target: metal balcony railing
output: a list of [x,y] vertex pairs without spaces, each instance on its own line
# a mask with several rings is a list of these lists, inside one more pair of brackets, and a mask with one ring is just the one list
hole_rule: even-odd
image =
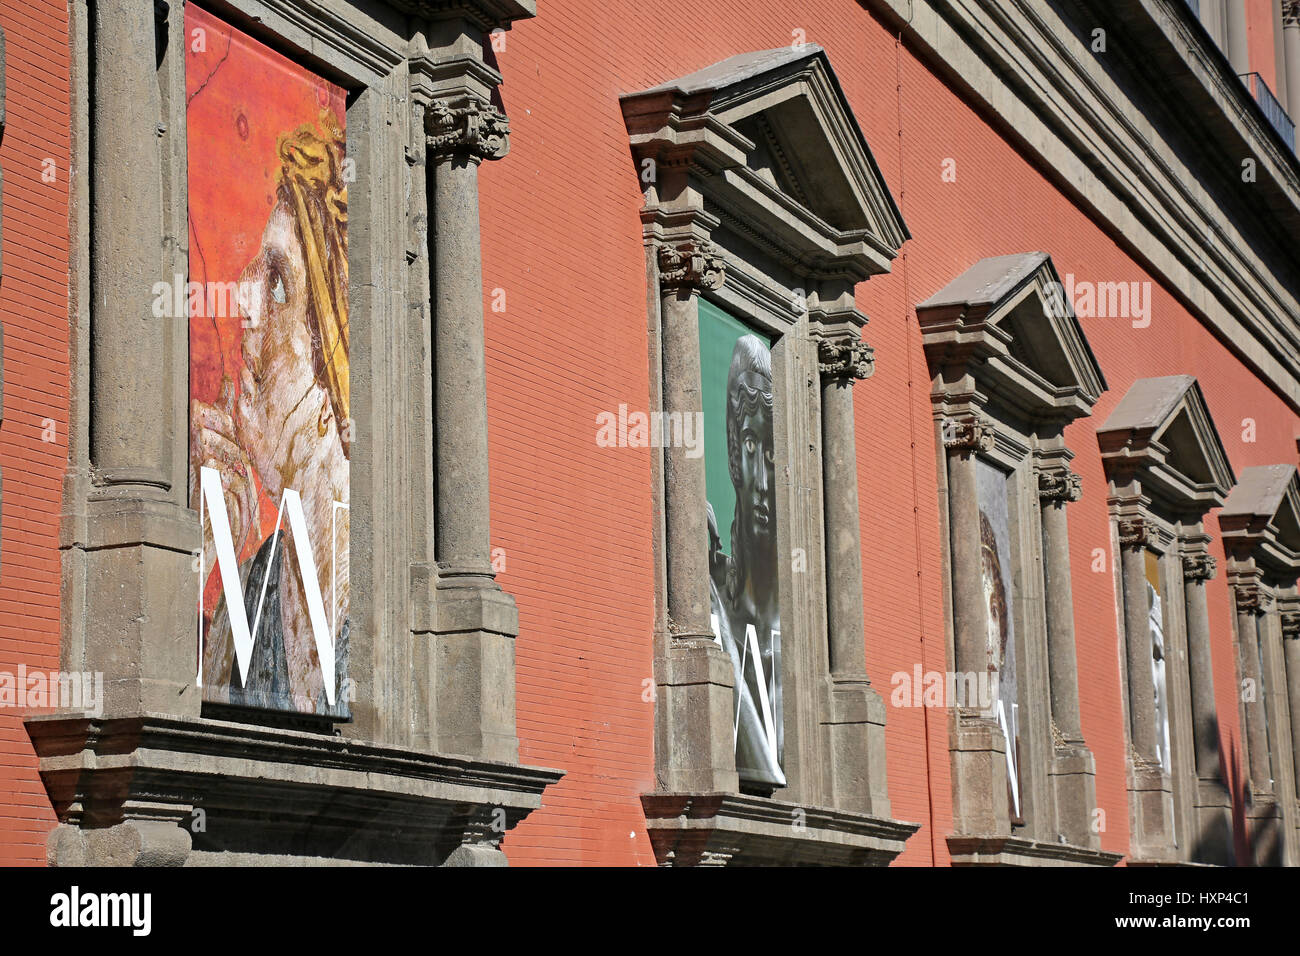
[[1258,72],[1239,74],[1246,84],[1272,126],[1287,144],[1291,151],[1295,153],[1295,125]]

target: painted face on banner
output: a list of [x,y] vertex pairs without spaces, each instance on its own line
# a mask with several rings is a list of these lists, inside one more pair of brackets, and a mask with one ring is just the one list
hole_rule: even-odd
[[[740,437],[740,467],[741,483],[736,492],[753,545],[765,552],[775,548],[775,475],[771,405],[760,399],[744,404],[737,427]],[[771,395],[772,381],[758,372],[748,372],[741,376],[738,385],[746,395]]]
[[344,91],[196,6],[186,7],[186,33],[197,39],[186,48],[190,258],[191,500],[204,519],[199,608],[200,675],[206,704],[345,717],[350,714],[347,669],[349,621],[349,387]]

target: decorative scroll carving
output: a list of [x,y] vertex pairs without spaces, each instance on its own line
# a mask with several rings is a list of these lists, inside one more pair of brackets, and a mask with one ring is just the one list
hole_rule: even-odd
[[1217,570],[1217,560],[1212,556],[1203,552],[1189,552],[1182,555],[1183,577],[1188,580],[1210,580],[1214,578]]
[[430,152],[439,155],[465,150],[484,159],[500,159],[507,154],[509,147],[509,121],[505,115],[491,106],[470,99],[462,106],[453,106],[444,100],[431,103],[425,114],[426,141]]
[[715,290],[721,287],[725,279],[725,261],[715,253],[712,244],[706,241],[690,240],[673,245],[660,245],[658,254],[661,287],[666,290],[683,289]]
[[1300,0],[1282,0],[1281,7],[1281,19],[1284,27],[1300,25]]
[[1280,615],[1282,637],[1285,639],[1295,639],[1300,638],[1300,609],[1283,611]]
[[819,371],[824,378],[832,380],[846,380],[851,384],[853,380],[869,378],[874,371],[874,351],[870,345],[855,336],[851,338],[827,339],[819,339],[818,344]]
[[1121,548],[1144,548],[1152,536],[1152,530],[1146,520],[1139,516],[1121,519],[1118,524],[1119,541]]
[[942,432],[943,445],[947,449],[969,449],[987,451],[992,449],[994,442],[994,433],[993,428],[974,414],[962,417],[944,418]]
[[1266,612],[1272,607],[1272,595],[1258,584],[1250,583],[1248,584],[1239,584],[1234,588],[1237,610],[1258,614]]
[[1037,471],[1038,492],[1041,499],[1048,500],[1057,500],[1068,502],[1078,501],[1081,496],[1081,476],[1066,469],[1056,469],[1050,470],[1045,469]]

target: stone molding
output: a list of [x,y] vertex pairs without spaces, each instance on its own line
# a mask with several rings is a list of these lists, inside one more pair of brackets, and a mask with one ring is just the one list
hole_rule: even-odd
[[842,866],[887,865],[903,850],[906,840],[919,829],[919,824],[885,820],[865,814],[733,794],[713,792],[656,793],[642,795],[642,805],[657,862],[661,866],[796,866],[801,865]]
[[[221,865],[233,862],[296,864],[330,862],[441,864],[463,847],[492,851],[481,863],[503,865],[499,845],[507,830],[540,805],[542,791],[562,777],[561,771],[462,757],[438,755],[310,733],[255,727],[207,719],[146,714],[125,718],[54,715],[29,718],[26,726],[39,760],[40,775],[60,823],[50,838],[50,864],[60,866],[142,864],[158,843],[169,865]],[[94,835],[120,827],[142,833],[140,857],[125,860],[98,843]],[[163,825],[166,831],[150,834],[149,825]]]

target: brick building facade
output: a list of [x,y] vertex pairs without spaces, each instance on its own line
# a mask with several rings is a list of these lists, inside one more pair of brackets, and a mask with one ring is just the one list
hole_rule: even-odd
[[[377,862],[596,865],[740,863],[1295,863],[1300,857],[1300,483],[1300,168],[1287,112],[1300,112],[1300,10],[1280,0],[938,4],[893,0],[633,5],[515,0],[238,0],[200,5],[112,2],[0,6],[4,35],[0,671],[102,673],[99,714],[0,709],[0,863]],[[196,682],[196,570],[211,573],[193,458],[195,340],[181,316],[151,313],[157,283],[196,274],[197,156],[241,146],[190,107],[221,56],[194,49],[196,24],[210,28],[214,49],[268,50],[318,85],[342,89],[352,390],[346,420],[353,501],[346,721],[270,708],[221,709]],[[763,337],[769,397],[780,617],[752,705],[780,769],[772,784],[737,766],[745,666],[731,663],[708,582],[722,551],[708,546],[709,444],[638,439],[632,414],[703,415],[715,312]],[[995,675],[990,707],[928,697],[929,675]],[[262,480],[264,534],[281,504]],[[255,98],[226,117],[246,136]]]

